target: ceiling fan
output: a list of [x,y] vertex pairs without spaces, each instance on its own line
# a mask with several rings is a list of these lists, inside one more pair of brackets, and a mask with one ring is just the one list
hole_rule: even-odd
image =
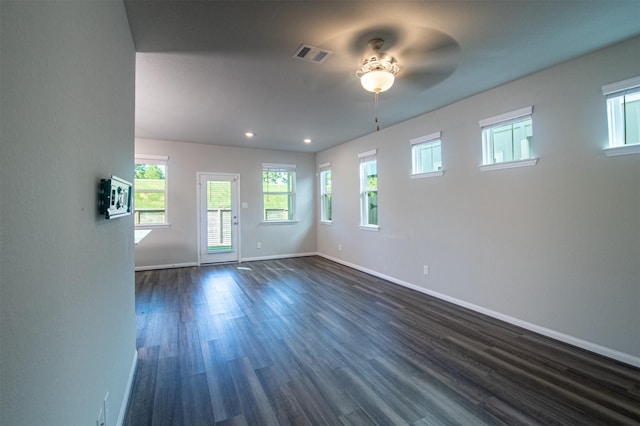
[[356,75],[360,80],[362,87],[366,90],[374,93],[375,117],[376,131],[380,131],[380,126],[378,117],[379,101],[379,94],[391,88],[395,80],[395,76],[400,70],[396,58],[386,52],[380,51],[385,41],[381,38],[371,38],[368,43],[371,53],[368,57],[362,60],[360,68],[356,71]]
[[[365,90],[374,93],[377,118],[378,113],[379,94],[387,91],[394,93],[386,99],[391,99],[390,106],[399,102],[420,97],[432,87],[449,77],[457,68],[460,46],[456,40],[441,31],[425,27],[396,24],[383,24],[352,29],[341,32],[319,42],[319,45],[333,53],[322,72],[318,72],[311,84],[317,93],[329,93],[335,91],[353,91],[355,86],[354,76],[358,79]],[[376,120],[376,130],[380,126]]]
[[365,90],[378,94],[391,88],[395,80],[395,75],[399,72],[400,68],[397,62],[396,58],[386,52],[380,51],[385,41],[381,38],[372,38],[368,43],[371,53],[368,57],[362,60],[361,66],[356,72],[356,77],[360,78],[361,84]]

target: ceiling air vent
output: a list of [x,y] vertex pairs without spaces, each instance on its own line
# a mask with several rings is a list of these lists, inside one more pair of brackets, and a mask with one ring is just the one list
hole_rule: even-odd
[[302,44],[298,48],[293,55],[294,58],[303,60],[309,62],[317,63],[319,64],[324,62],[333,52],[313,46]]

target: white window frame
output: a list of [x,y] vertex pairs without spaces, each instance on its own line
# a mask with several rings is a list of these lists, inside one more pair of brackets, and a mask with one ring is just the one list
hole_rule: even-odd
[[168,189],[169,185],[169,157],[164,155],[138,154],[134,154],[134,164],[146,164],[165,165],[165,188],[163,191],[157,190],[150,190],[138,191],[135,187],[135,176],[134,179],[134,215],[136,210],[135,201],[135,195],[137,192],[152,193],[165,193],[165,223],[149,224],[135,224],[135,228],[141,229],[162,228],[166,228],[170,226],[169,217],[169,193]]
[[[279,224],[293,223],[297,222],[296,216],[297,212],[296,203],[296,165],[287,164],[263,163],[260,177],[262,193],[261,201],[262,205],[262,223],[267,224]],[[279,195],[286,194],[291,196],[291,207],[292,211],[290,215],[291,219],[267,220],[264,200],[266,194],[275,194]],[[291,191],[283,192],[264,192],[264,171],[285,172],[290,173],[292,178]]]
[[[331,224],[333,216],[333,202],[332,191],[327,191],[326,173],[328,172],[331,173],[331,162],[319,164],[319,171],[320,203],[320,222],[326,224]],[[326,198],[327,195],[331,196],[331,218],[327,219],[325,216]],[[331,185],[333,185],[333,181],[331,178]]]
[[[372,192],[372,188],[368,188],[368,181],[365,170],[366,164],[372,161],[376,161],[376,174],[379,178],[377,160],[377,149],[358,154],[359,163],[360,185],[360,228],[366,230],[379,230],[379,213],[378,216],[378,224],[369,224],[369,208],[367,194],[368,192]],[[379,208],[379,185],[377,181],[375,191],[377,195],[378,204],[375,208]]]
[[[626,112],[624,111],[627,101],[626,99],[628,95],[640,96],[640,76],[602,86],[602,92],[605,97],[607,106],[608,142],[608,146],[603,149],[606,156],[614,156],[634,154],[640,153],[640,143],[628,144],[625,132],[626,130]],[[622,114],[614,109],[614,101],[622,99],[623,109]],[[640,126],[640,118],[638,120]]]
[[420,149],[429,146],[433,149],[438,148],[440,153],[440,157],[442,160],[441,137],[441,132],[439,131],[425,136],[413,139],[410,140],[412,169],[411,174],[411,178],[420,178],[442,176],[444,172],[442,162],[439,169],[426,172],[418,171],[421,162],[419,157],[420,153]]
[[534,157],[531,145],[528,145],[529,155],[524,158],[515,160],[496,162],[492,156],[494,140],[491,137],[491,129],[509,124],[514,124],[531,119],[533,125],[533,106],[528,106],[523,108],[480,120],[479,125],[481,130],[482,144],[482,164],[479,168],[483,171],[530,166],[537,164],[538,158]]

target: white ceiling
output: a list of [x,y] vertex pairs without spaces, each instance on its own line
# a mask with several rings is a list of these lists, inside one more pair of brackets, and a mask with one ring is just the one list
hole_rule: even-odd
[[[622,40],[640,34],[640,0],[536,0],[346,1],[176,1],[124,0],[137,53],[136,90],[136,137],[225,145],[316,152],[375,131],[373,94],[364,91],[354,73],[367,51],[367,40],[377,36],[386,40],[383,50],[395,55],[401,68],[394,86],[380,96],[380,116],[382,129],[515,79]],[[310,63],[291,57],[302,42],[334,52],[323,64]],[[250,140],[243,134],[250,129],[256,136]],[[307,146],[302,142],[307,136],[314,141]]]

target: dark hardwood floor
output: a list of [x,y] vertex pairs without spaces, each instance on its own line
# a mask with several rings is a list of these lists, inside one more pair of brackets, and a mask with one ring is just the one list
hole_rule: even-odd
[[556,341],[317,257],[141,272],[136,273],[137,345],[140,357],[125,421],[125,425],[251,425],[306,424],[352,425],[449,424],[576,424],[583,425],[640,424],[640,370]]

